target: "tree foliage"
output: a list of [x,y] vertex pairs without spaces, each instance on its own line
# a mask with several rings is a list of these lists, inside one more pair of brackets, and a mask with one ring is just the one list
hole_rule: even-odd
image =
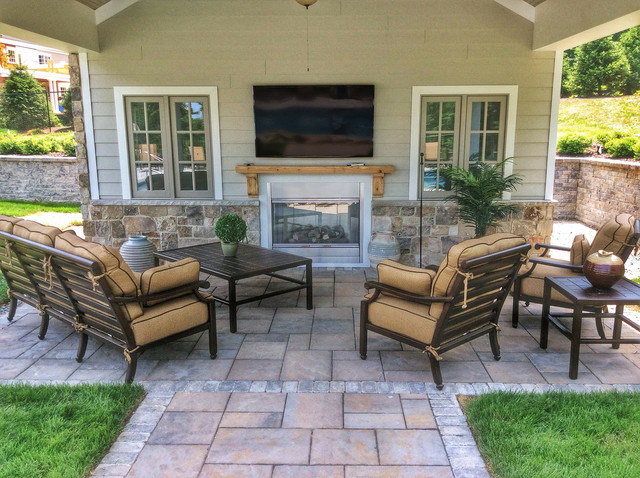
[[0,94],[0,116],[5,126],[13,130],[24,131],[42,128],[58,124],[57,119],[52,110],[45,90],[23,65],[19,65],[11,71]]
[[62,123],[66,126],[73,126],[73,117],[72,106],[71,91],[69,88],[65,93],[61,102],[61,105],[63,109],[62,118]]
[[564,57],[563,65],[562,92],[562,97],[576,96],[581,97],[626,95],[636,93],[640,88],[640,27],[634,27],[622,33],[602,38],[566,51]]

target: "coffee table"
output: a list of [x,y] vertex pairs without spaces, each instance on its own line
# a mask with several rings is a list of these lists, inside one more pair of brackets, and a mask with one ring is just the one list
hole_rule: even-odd
[[[569,375],[570,379],[576,379],[578,374],[579,350],[581,344],[610,344],[616,349],[622,344],[640,344],[640,336],[633,338],[621,338],[622,322],[640,333],[640,326],[624,315],[624,305],[640,305],[640,286],[624,277],[609,290],[601,290],[593,288],[585,276],[545,277],[544,286],[544,297],[542,313],[540,339],[540,348],[547,349],[549,321],[558,328],[561,333],[571,340]],[[573,313],[550,313],[551,292],[554,288],[571,302]],[[584,318],[595,318],[599,337],[582,337],[582,323]],[[601,325],[600,320],[607,317],[614,317],[614,325],[611,339],[607,338]],[[601,313],[584,313],[584,308],[603,307],[614,304],[616,308],[614,313],[605,312]],[[563,317],[572,317],[571,330],[559,321]]]
[[[155,252],[156,258],[170,261],[174,261],[189,257],[197,259],[200,263],[200,271],[228,281],[228,298],[213,294],[215,300],[229,306],[230,331],[234,334],[237,330],[237,307],[244,304],[302,289],[306,289],[306,309],[313,309],[312,284],[312,259],[247,244],[239,244],[237,253],[235,257],[227,257],[222,254],[220,242]],[[296,285],[260,295],[238,300],[236,296],[236,284],[239,280],[261,275],[266,275],[292,283]],[[294,268],[300,266],[306,266],[305,280],[300,280],[275,273],[287,269]]]

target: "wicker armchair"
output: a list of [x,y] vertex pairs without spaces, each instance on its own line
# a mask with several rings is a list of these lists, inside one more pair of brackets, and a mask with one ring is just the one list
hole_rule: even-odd
[[442,353],[488,333],[495,360],[501,359],[498,341],[498,317],[516,274],[530,248],[523,237],[502,233],[462,242],[452,247],[439,268],[433,266],[423,269],[407,266],[386,259],[378,265],[378,281],[367,281],[364,288],[373,289],[361,303],[360,342],[360,357],[365,360],[367,355],[367,335],[370,330],[423,350],[428,354],[434,381],[440,390],[443,386],[439,362]]

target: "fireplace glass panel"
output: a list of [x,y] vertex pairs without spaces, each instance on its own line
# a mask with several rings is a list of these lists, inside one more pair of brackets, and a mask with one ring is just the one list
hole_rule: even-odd
[[324,201],[286,202],[272,202],[272,236],[274,245],[286,245],[290,247],[301,246],[315,246],[324,247],[333,245],[346,247],[359,245],[360,231],[360,208],[359,201],[351,201],[329,202]]

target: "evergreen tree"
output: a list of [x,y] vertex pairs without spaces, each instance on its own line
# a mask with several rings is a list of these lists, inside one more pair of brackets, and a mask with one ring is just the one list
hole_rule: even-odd
[[47,100],[47,94],[44,89],[38,82],[27,70],[26,66],[18,65],[9,75],[0,94],[0,113],[7,128],[20,131],[26,131],[30,129],[47,127],[51,125],[57,125],[58,121],[52,110],[51,105]]
[[610,36],[584,44],[576,48],[576,54],[575,73],[573,79],[575,86],[575,93],[582,97],[595,96],[606,96],[619,95],[626,91],[627,82],[630,72],[629,63],[620,44],[612,41]]
[[626,92],[628,94],[636,94],[640,89],[640,27],[634,27],[622,33],[620,37],[620,43],[624,51],[630,67],[630,74],[628,78]]
[[565,98],[574,95],[575,83],[574,79],[575,73],[575,54],[576,56],[575,48],[564,51],[561,90],[561,97]]

